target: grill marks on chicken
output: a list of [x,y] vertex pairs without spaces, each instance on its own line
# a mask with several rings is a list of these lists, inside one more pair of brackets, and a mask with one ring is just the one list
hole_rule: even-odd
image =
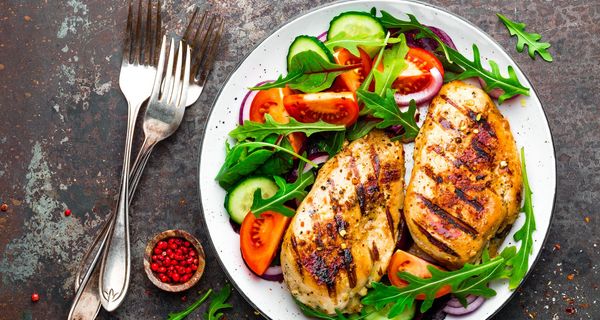
[[508,124],[484,91],[459,81],[455,81],[445,85],[431,104],[424,124],[416,140],[414,157],[415,162],[405,201],[405,216],[412,235],[418,246],[441,263],[451,268],[457,268],[468,262],[473,262],[479,257],[484,247],[495,234],[514,222],[521,199],[521,185],[520,166],[515,143]]
[[376,130],[365,137],[349,144],[337,155],[328,161],[320,170],[312,189],[299,207],[286,233],[282,246],[281,260],[285,280],[293,296],[303,303],[332,314],[337,310],[351,312],[360,311],[360,299],[366,291],[366,285],[381,278],[387,268],[396,243],[403,201],[404,162],[402,145],[398,142],[392,142],[383,132]]

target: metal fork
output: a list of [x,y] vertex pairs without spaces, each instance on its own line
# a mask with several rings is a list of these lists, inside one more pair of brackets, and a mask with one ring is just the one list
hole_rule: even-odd
[[[138,1],[138,15],[134,31],[132,16],[132,10],[129,10],[127,38],[120,72],[119,85],[128,103],[128,115],[126,140],[119,197],[115,216],[111,221],[111,225],[105,248],[103,252],[99,281],[99,289],[102,306],[108,311],[114,311],[122,302],[127,292],[130,280],[130,250],[128,214],[129,208],[129,175],[133,136],[137,117],[141,104],[152,94],[152,84],[154,79],[159,77],[153,56],[157,50],[156,45],[159,41],[160,29],[153,30],[152,14],[148,14],[145,28],[142,27],[143,13],[142,0]],[[151,13],[151,7],[149,3],[147,12]]]
[[[139,0],[137,13],[134,17],[133,3],[129,1],[129,6],[126,35],[124,44],[123,57],[119,81],[120,87],[128,102],[128,118],[126,144],[126,149],[117,211],[110,214],[108,222],[103,229],[102,234],[97,237],[92,247],[85,256],[82,266],[89,266],[85,268],[80,268],[75,281],[76,294],[69,315],[69,319],[94,319],[99,310],[101,299],[99,289],[99,270],[97,263],[103,250],[108,242],[110,232],[115,225],[115,217],[120,214],[119,219],[126,221],[123,225],[121,220],[118,226],[126,229],[124,235],[115,239],[114,243],[127,250],[127,256],[129,247],[127,215],[129,188],[128,183],[131,143],[135,121],[141,105],[150,95],[153,87],[153,80],[157,72],[156,64],[159,57],[158,50],[162,33],[162,27],[160,11],[161,7],[160,1],[158,2],[155,19],[153,16],[152,5],[148,2],[146,13],[146,26],[142,28],[143,20],[142,0]],[[128,285],[127,280],[120,298],[113,307],[116,308],[124,296]],[[129,261],[126,257],[125,265],[128,279],[129,268]],[[90,257],[94,259],[88,264],[84,264]]]
[[[170,123],[182,119],[186,99],[189,82],[190,67],[190,47],[180,41],[177,57],[174,56],[175,46],[174,41],[172,38],[169,53],[169,59],[164,77],[162,76],[165,69],[163,56],[159,59],[158,67],[144,122],[144,127],[155,128],[167,132],[175,129]],[[118,281],[123,273],[123,269],[118,269],[121,262],[119,255],[115,257],[114,261],[110,261],[112,247],[108,247],[105,251],[103,258],[103,264],[100,273],[100,289],[102,304],[109,312],[113,310],[119,305],[115,303],[120,293],[123,297],[125,291],[111,295],[111,290],[118,288],[113,285],[120,282],[114,282],[115,277]],[[109,309],[104,303],[107,298],[108,306],[115,308]],[[165,46],[165,38],[163,38],[162,52]],[[105,287],[103,281],[109,281],[108,286]],[[124,254],[115,250],[115,255]],[[112,233],[117,234],[120,230],[117,229]],[[175,69],[173,69],[174,62],[176,65]],[[129,274],[125,274],[128,278]],[[106,268],[107,265],[110,269]]]
[[[211,70],[214,60],[215,52],[218,46],[222,33],[224,21],[217,16],[213,15],[207,23],[207,11],[202,14],[201,18],[197,19],[199,10],[200,9],[196,8],[184,33],[183,41],[192,47],[194,54],[192,58],[192,67],[190,75],[190,84],[188,90],[188,97],[186,103],[187,107],[195,103],[200,96],[203,90]],[[156,111],[152,111],[148,108],[144,120],[144,129],[145,139],[143,144],[134,163],[132,171],[132,184],[137,185],[142,175],[144,169],[155,145],[170,136],[179,126],[182,120],[184,109],[181,110],[181,117],[171,123],[170,126],[156,126],[152,125],[151,121]],[[197,23],[198,27],[194,27]]]

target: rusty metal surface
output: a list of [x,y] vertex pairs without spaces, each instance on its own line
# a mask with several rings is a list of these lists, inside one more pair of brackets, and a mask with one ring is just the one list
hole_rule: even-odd
[[[0,0],[0,200],[8,205],[8,210],[0,213],[0,319],[61,319],[66,317],[73,292],[74,274],[83,253],[113,205],[118,186],[125,129],[126,104],[118,88],[120,50],[126,14],[126,1],[100,0],[30,1]],[[554,220],[546,246],[533,274],[511,302],[497,315],[495,319],[593,319],[600,315],[598,273],[600,224],[597,204],[600,200],[600,115],[598,108],[600,81],[600,3],[596,1],[482,1],[434,0],[437,4],[472,21],[499,41],[518,62],[535,86],[544,105],[554,137],[558,162],[558,189]],[[178,132],[155,149],[132,205],[132,282],[126,302],[113,314],[101,313],[101,319],[164,319],[169,312],[182,309],[198,296],[198,291],[220,287],[227,281],[220,269],[213,251],[207,247],[207,269],[199,285],[184,295],[160,292],[144,275],[142,260],[145,243],[156,233],[171,228],[183,228],[196,235],[209,247],[203,226],[197,188],[198,148],[209,107],[220,85],[239,60],[262,38],[288,19],[326,1],[226,0],[198,4],[211,7],[227,19],[226,47],[219,56],[207,89],[197,104],[188,110]],[[528,30],[539,32],[551,43],[555,62],[549,64],[515,52],[515,43],[495,16],[496,11],[528,23]],[[166,0],[163,9],[167,27],[180,30],[195,1]],[[227,319],[260,318],[237,292],[230,298],[234,308],[226,312]],[[40,301],[32,304],[30,297],[33,292],[39,293]],[[189,319],[201,319],[202,310],[191,315]],[[67,207],[73,212],[68,218],[63,214]]]

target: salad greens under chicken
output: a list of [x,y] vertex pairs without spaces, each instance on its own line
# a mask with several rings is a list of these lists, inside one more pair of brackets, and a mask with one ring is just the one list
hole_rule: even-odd
[[[234,227],[239,228],[242,257],[251,271],[267,280],[281,281],[283,277],[278,257],[282,238],[297,208],[315,181],[315,175],[321,165],[339,152],[347,142],[362,138],[375,129],[384,130],[391,139],[407,143],[413,141],[419,132],[419,108],[429,103],[438,93],[445,82],[473,78],[479,79],[483,89],[500,103],[518,95],[529,95],[529,89],[520,82],[512,67],[508,67],[506,77],[494,61],[488,59],[489,69],[483,66],[478,46],[472,45],[473,58],[469,59],[458,50],[449,36],[441,29],[421,24],[415,16],[408,14],[406,19],[395,17],[385,11],[377,12],[374,7],[371,12],[345,11],[332,20],[328,31],[319,37],[300,35],[290,45],[286,59],[287,73],[274,80],[253,85],[242,103],[238,126],[228,134],[236,143],[226,145],[226,159],[216,177],[217,182],[228,192],[224,204]],[[487,286],[492,281],[501,278],[509,279],[511,289],[515,289],[525,275],[532,250],[532,236],[535,224],[523,150],[521,150],[522,173],[524,182],[524,202],[525,224],[514,236],[520,247],[511,246],[492,256],[486,249],[478,264],[465,264],[462,268],[449,271],[406,251],[401,246],[393,256],[385,278],[373,284],[361,301],[363,307],[361,313],[332,315],[299,303],[301,309],[308,316],[325,319],[411,319],[418,313],[427,313],[434,305],[450,314],[464,314],[474,310],[496,292]]]

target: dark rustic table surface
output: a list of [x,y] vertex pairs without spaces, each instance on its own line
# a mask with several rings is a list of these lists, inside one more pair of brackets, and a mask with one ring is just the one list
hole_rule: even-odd
[[[0,202],[8,205],[7,211],[0,212],[0,319],[60,319],[66,317],[73,294],[74,273],[85,250],[113,207],[119,183],[126,122],[126,104],[118,85],[121,45],[127,12],[126,1],[103,0],[35,1],[3,0],[0,4]],[[525,71],[541,98],[552,129],[556,150],[558,183],[554,217],[547,243],[531,275],[516,296],[494,319],[596,319],[600,316],[598,262],[600,258],[600,220],[598,207],[600,182],[600,1],[443,1],[435,0],[435,4],[472,21],[500,42]],[[100,313],[101,319],[164,319],[169,312],[182,309],[198,297],[198,291],[221,287],[228,281],[220,268],[201,222],[202,210],[198,195],[197,167],[200,142],[210,106],[220,86],[239,61],[264,37],[292,17],[327,1],[228,0],[196,3],[211,8],[226,19],[225,49],[219,54],[207,89],[196,105],[188,109],[181,127],[173,136],[157,147],[151,158],[132,205],[131,231],[132,249],[132,281],[126,301],[114,314]],[[169,228],[183,228],[198,236],[206,246],[208,266],[201,283],[185,294],[162,293],[144,276],[141,257],[147,240],[155,234]],[[515,52],[515,42],[496,18],[497,11],[528,24],[528,30],[540,33],[552,44],[553,64],[531,59],[525,54]],[[195,1],[164,1],[163,10],[167,27],[180,32]],[[234,307],[225,313],[227,319],[260,318],[236,291],[230,300]],[[39,292],[40,301],[32,304],[30,296]],[[202,310],[191,315],[190,319],[201,319]],[[67,208],[73,212],[68,218],[63,214]]]

